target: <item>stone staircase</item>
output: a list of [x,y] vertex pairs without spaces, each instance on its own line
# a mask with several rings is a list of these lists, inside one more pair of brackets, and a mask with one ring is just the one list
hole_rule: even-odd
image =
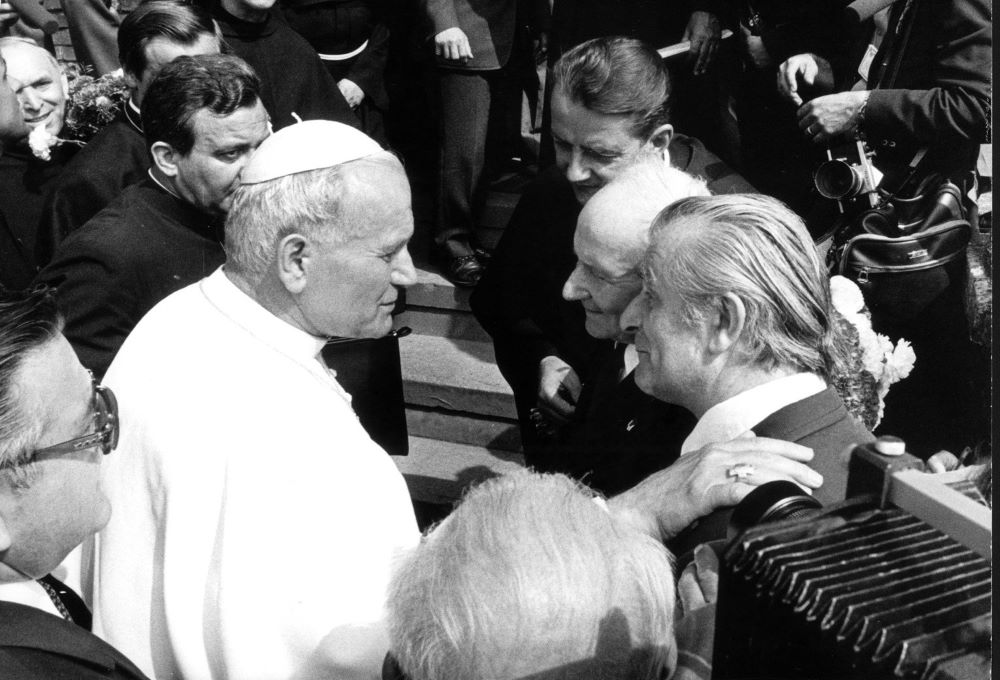
[[[469,307],[470,289],[455,287],[426,262],[428,258],[415,248],[418,283],[407,290],[406,310],[395,318],[395,327],[408,326],[413,332],[399,340],[410,448],[408,456],[393,456],[405,478],[422,526],[443,516],[470,484],[523,466],[513,395],[496,366],[491,339],[474,318]],[[517,188],[526,178],[510,174],[494,184],[481,219],[479,239],[487,249],[495,246],[518,198]]]

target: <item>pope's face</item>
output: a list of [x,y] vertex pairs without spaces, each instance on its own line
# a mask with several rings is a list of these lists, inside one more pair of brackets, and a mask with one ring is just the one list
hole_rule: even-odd
[[381,337],[391,329],[391,313],[398,296],[396,288],[412,285],[416,280],[416,273],[406,245],[414,232],[408,181],[401,167],[361,163],[354,171],[351,200],[364,207],[355,211],[356,219],[366,220],[368,224],[359,231],[365,235],[338,243],[315,244],[306,265],[307,285],[298,298],[298,303],[310,332],[319,335],[361,338]]

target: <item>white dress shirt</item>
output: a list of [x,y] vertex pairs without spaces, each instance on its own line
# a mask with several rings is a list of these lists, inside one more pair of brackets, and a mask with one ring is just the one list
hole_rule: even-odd
[[708,409],[699,420],[694,429],[682,445],[681,455],[696,451],[706,445],[729,441],[749,430],[772,414],[789,405],[824,391],[828,387],[823,379],[813,373],[799,373],[777,379],[744,391]]
[[120,399],[122,430],[119,448],[105,460],[105,476],[114,514],[97,539],[95,578],[95,631],[131,659],[151,677],[199,679],[378,678],[386,647],[383,617],[385,590],[394,561],[417,544],[419,535],[406,485],[389,456],[368,437],[351,409],[349,397],[317,357],[324,342],[277,318],[233,285],[221,270],[163,300],[141,320],[120,350],[104,379]]

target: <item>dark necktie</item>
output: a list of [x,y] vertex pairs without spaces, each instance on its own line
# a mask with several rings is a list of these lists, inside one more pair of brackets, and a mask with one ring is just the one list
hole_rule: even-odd
[[68,620],[90,631],[92,623],[92,614],[82,598],[74,591],[65,584],[50,574],[36,580],[45,590],[61,615]]

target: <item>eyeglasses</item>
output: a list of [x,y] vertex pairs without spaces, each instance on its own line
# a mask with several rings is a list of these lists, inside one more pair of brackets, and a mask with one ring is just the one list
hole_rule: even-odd
[[110,388],[99,385],[89,370],[93,392],[93,406],[96,425],[96,431],[90,434],[46,447],[35,451],[31,458],[35,459],[79,451],[99,446],[103,454],[107,455],[113,451],[117,445],[119,436],[119,422],[117,401]]

